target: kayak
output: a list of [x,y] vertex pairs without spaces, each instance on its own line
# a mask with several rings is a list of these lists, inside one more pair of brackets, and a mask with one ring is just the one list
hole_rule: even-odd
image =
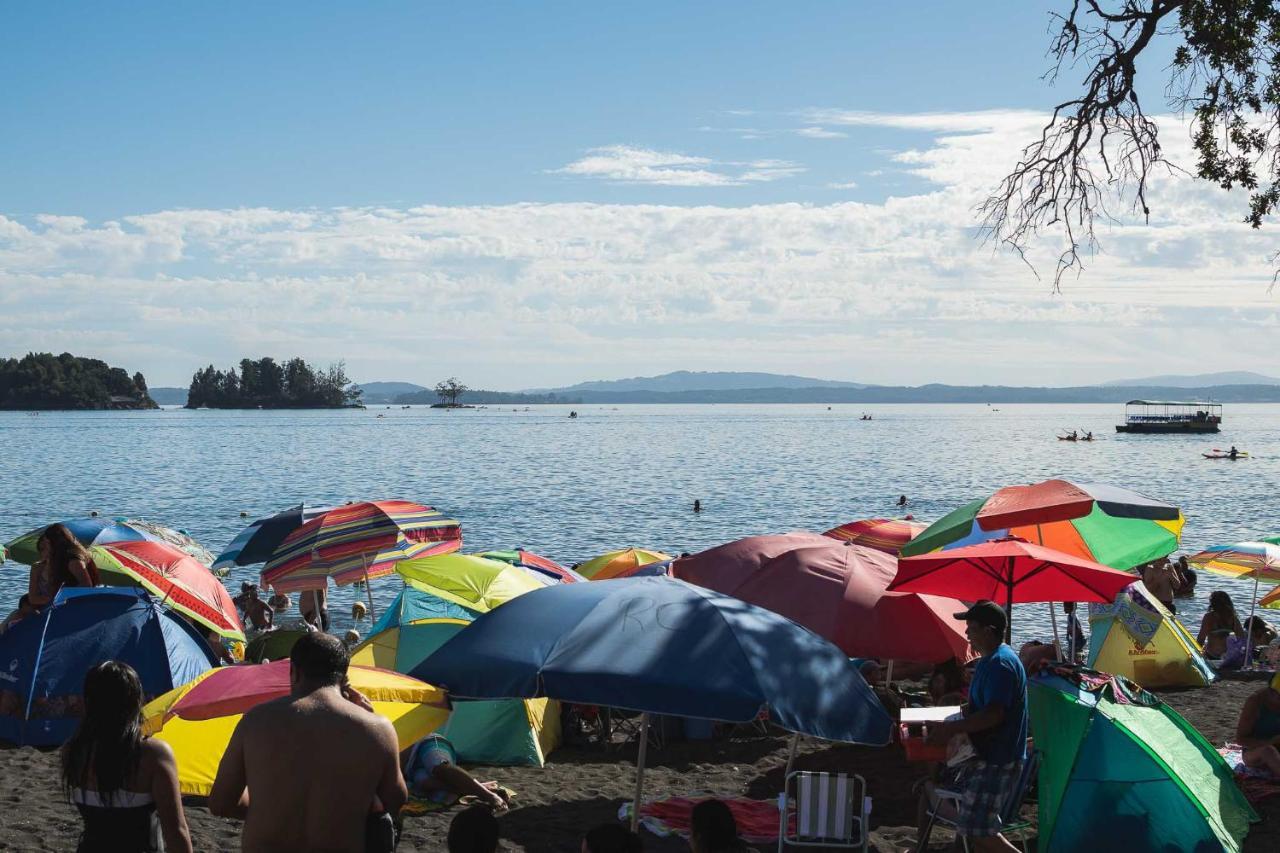
[[[1233,457],[1227,452],[1215,449],[1214,451],[1201,453],[1205,459],[1232,459]],[[1237,452],[1235,459],[1248,458],[1249,454],[1246,452]]]

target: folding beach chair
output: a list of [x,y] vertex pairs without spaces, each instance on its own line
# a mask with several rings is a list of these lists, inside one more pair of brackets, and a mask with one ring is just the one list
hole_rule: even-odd
[[[1031,822],[1021,817],[1021,808],[1033,782],[1036,778],[1040,761],[1040,753],[1032,748],[1022,767],[1020,775],[1001,812],[1002,824],[1001,833],[1008,839],[1011,833],[1018,833],[1022,850],[1027,853],[1027,831],[1031,826]],[[928,820],[916,846],[917,853],[927,850],[930,835],[934,826],[938,825],[955,830],[955,820],[938,813],[944,802],[958,810],[962,796],[960,792],[941,789],[935,789],[937,800],[929,815]],[[960,840],[965,851],[970,850],[967,838],[961,836]]]
[[[779,796],[780,825],[778,851],[783,852],[787,846],[837,847],[866,850],[868,841],[868,826],[870,810],[870,798],[866,796],[866,782],[860,775],[835,774],[796,771],[788,774],[784,782],[784,790]],[[796,824],[794,834],[789,827],[789,809],[794,803]]]

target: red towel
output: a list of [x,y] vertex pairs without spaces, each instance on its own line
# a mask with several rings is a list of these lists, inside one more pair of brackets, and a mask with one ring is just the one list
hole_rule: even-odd
[[[777,841],[779,825],[779,814],[776,801],[771,802],[736,798],[721,800],[727,805],[734,816],[741,839],[747,843],[756,844]],[[691,824],[691,813],[694,806],[708,798],[695,798],[676,797],[663,800],[643,803],[641,807],[641,818],[655,821],[668,831],[688,837]],[[789,821],[794,830],[794,814]]]

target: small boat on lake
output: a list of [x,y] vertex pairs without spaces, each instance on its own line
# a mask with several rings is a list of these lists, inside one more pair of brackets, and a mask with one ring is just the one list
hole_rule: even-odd
[[1222,416],[1222,408],[1220,403],[1197,402],[1132,400],[1125,404],[1125,423],[1116,426],[1117,433],[1176,434],[1199,433],[1219,433]]

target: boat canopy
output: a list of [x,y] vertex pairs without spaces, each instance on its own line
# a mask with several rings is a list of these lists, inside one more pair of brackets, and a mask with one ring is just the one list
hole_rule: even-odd
[[1205,402],[1183,401],[1138,400],[1131,400],[1126,403],[1127,406],[1178,406],[1199,408],[1210,407],[1221,407],[1221,403]]

